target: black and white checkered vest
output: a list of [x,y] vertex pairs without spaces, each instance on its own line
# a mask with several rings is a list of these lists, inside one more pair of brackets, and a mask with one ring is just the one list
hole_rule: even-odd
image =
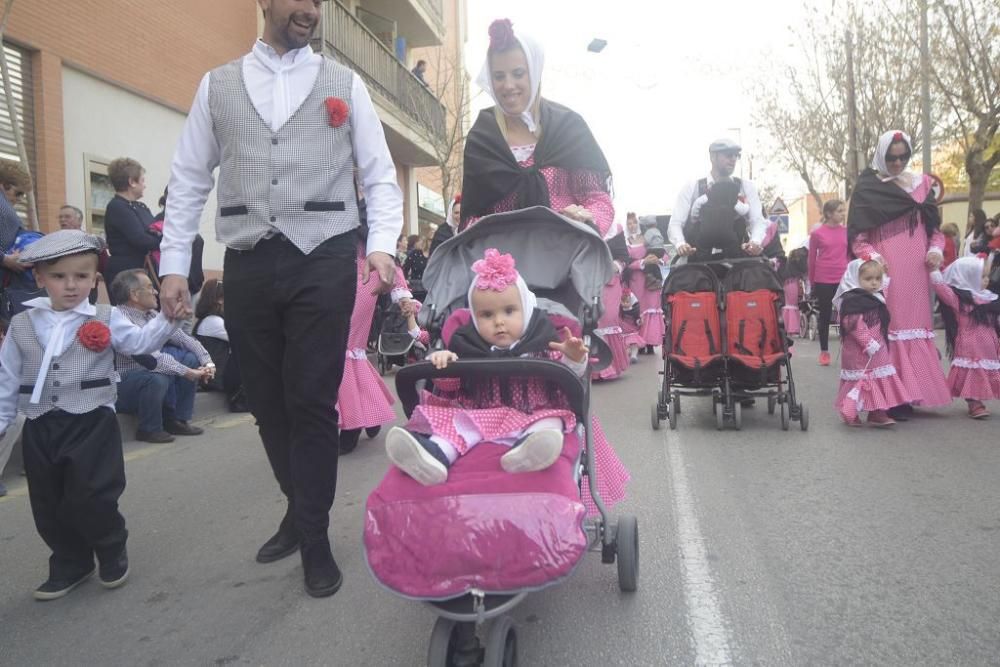
[[217,187],[218,208],[216,222],[217,239],[231,249],[250,250],[263,238],[277,229],[306,255],[329,238],[359,227],[351,125],[349,117],[340,127],[332,127],[326,104],[327,98],[340,98],[350,106],[353,76],[352,71],[325,57],[312,91],[300,107],[279,130],[274,131],[261,119],[246,90],[241,59],[215,69],[210,74],[209,107],[221,153],[220,170]]
[[[116,403],[118,375],[114,365],[114,349],[110,346],[102,352],[95,352],[83,347],[74,330],[72,342],[62,354],[54,357],[47,374],[39,403],[35,404],[29,403],[45,352],[39,341],[28,312],[23,312],[12,319],[8,334],[18,346],[22,362],[21,375],[22,383],[19,393],[18,408],[28,419],[35,419],[55,409],[75,414],[87,413],[101,406]],[[96,305],[96,316],[85,321],[99,321],[109,326],[112,309],[106,305]]]

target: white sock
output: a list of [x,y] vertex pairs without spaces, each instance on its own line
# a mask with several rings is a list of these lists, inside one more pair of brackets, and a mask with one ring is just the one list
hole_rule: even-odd
[[448,441],[440,436],[432,435],[429,439],[436,444],[448,460],[449,464],[453,464],[459,456],[459,453],[456,447]]

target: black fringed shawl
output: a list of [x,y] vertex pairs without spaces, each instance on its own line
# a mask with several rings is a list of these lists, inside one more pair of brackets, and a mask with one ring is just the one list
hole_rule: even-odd
[[909,216],[908,221],[911,236],[922,219],[928,238],[941,226],[940,214],[933,193],[929,191],[922,202],[917,201],[892,181],[882,182],[874,170],[870,168],[861,173],[851,196],[848,217],[848,257],[854,258],[852,247],[858,234],[877,230],[884,225],[905,216]]

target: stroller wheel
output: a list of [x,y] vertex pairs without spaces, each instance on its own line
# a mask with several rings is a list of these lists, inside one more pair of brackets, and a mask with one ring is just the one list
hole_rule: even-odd
[[742,404],[738,401],[734,401],[733,406],[733,416],[734,426],[736,430],[741,430],[742,426]]
[[651,425],[653,430],[655,431],[660,429],[659,403],[654,403],[651,410]]
[[767,409],[768,415],[773,415],[775,412],[777,400],[775,394],[771,393],[768,397]]
[[790,410],[789,403],[787,400],[781,402],[780,409],[780,421],[782,430],[786,431],[789,430],[790,418]]
[[679,404],[680,402],[678,397],[675,393],[667,407],[668,422],[671,430],[676,430],[677,426],[677,421],[679,409]]
[[433,628],[429,644],[427,663],[429,667],[450,667],[454,662],[456,654],[458,634],[458,622],[443,617],[439,617]]
[[803,432],[808,431],[809,421],[809,415],[807,406],[800,403],[799,406],[799,415],[800,427]]
[[512,619],[508,616],[500,616],[490,628],[487,636],[484,659],[482,663],[483,667],[510,667],[517,664],[517,638]]
[[639,571],[639,546],[637,520],[635,516],[629,515],[622,515],[618,521],[615,539],[617,554],[617,561],[619,585],[620,589],[625,592],[633,592],[637,590],[637,582]]
[[713,399],[713,409],[716,419],[716,428],[720,431],[724,430],[725,426],[725,404],[719,399]]
[[673,394],[673,398],[675,413],[680,416],[681,413],[681,409],[680,392],[676,390]]
[[377,354],[377,363],[378,371],[380,376],[384,376],[387,371],[387,358],[381,354]]

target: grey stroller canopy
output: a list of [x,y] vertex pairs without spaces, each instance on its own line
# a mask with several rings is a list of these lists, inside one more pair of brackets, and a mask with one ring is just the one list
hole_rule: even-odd
[[494,248],[515,258],[517,270],[539,299],[540,306],[549,310],[548,302],[558,303],[579,320],[589,319],[595,322],[601,313],[599,303],[603,289],[614,273],[613,261],[608,247],[598,232],[590,226],[566,218],[545,207],[536,207],[486,216],[463,232],[442,243],[430,258],[423,276],[423,284],[427,291],[425,303],[431,306],[426,316],[442,319],[455,310],[466,306],[467,293],[473,279],[472,264],[483,257],[487,249]]

